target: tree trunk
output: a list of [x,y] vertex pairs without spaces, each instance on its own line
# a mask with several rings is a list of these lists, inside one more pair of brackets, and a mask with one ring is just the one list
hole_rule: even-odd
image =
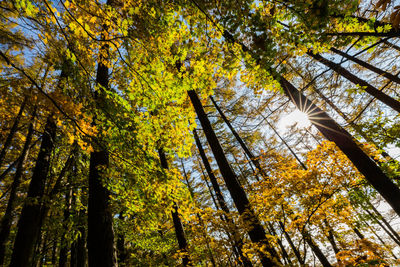
[[[188,246],[183,227],[182,223],[179,217],[178,208],[176,203],[174,202],[173,206],[172,217],[175,230],[175,232],[179,247],[180,251],[183,253],[182,262],[184,266],[190,266],[192,265],[189,259],[188,253],[188,249],[187,251]],[[159,149],[158,151],[160,159],[161,164],[164,169],[168,169],[168,163],[165,154],[162,149]]]
[[[288,264],[290,266],[294,265],[293,264],[283,244],[281,239],[278,237],[277,240],[278,243],[281,249],[282,255],[287,265]],[[271,234],[277,237],[278,236],[274,228],[273,225],[269,222],[268,224]]]
[[258,170],[259,172],[262,176],[267,177],[258,160],[253,154],[244,142],[240,136],[233,127],[228,119],[222,111],[215,101],[211,95],[210,98],[215,107],[220,115],[239,143],[242,148],[250,159],[251,161]]
[[[88,217],[88,237],[87,242],[88,251],[89,267],[96,267],[100,266],[109,267],[113,267],[118,266],[114,243],[113,218],[109,201],[110,201],[110,193],[103,183],[106,177],[106,173],[109,163],[109,157],[107,149],[101,145],[97,145],[94,152],[90,153],[89,184]],[[108,68],[104,61],[109,61],[109,47],[108,43],[104,43],[100,49],[100,58],[98,62],[96,80],[96,84],[100,86],[98,90],[94,92],[94,99],[98,108],[105,107],[105,100],[104,95],[109,86],[109,79]],[[111,5],[112,0],[108,0],[106,5]],[[103,29],[107,32],[107,26],[103,25]],[[101,144],[100,137],[97,144]],[[101,128],[99,134],[101,137]]]
[[263,266],[273,266],[279,264],[279,259],[275,250],[271,246],[267,239],[263,228],[252,208],[245,192],[238,182],[236,175],[231,168],[227,160],[220,144],[213,130],[196,92],[191,89],[188,93],[193,106],[200,121],[206,136],[225,182],[237,209],[245,221],[250,223],[251,228],[248,232],[252,242],[265,246],[270,255],[267,256],[266,254],[260,251],[260,257]]
[[20,267],[28,266],[32,258],[33,251],[37,236],[40,231],[41,207],[41,203],[44,192],[46,180],[49,168],[51,152],[53,148],[55,135],[56,135],[56,126],[51,116],[47,120],[42,138],[41,146],[28,190],[27,199],[24,204],[21,213],[18,223],[18,229],[14,245],[10,266],[15,267]]
[[[124,264],[127,257],[128,256],[125,247],[125,237],[123,233],[119,233],[118,236],[117,240],[118,262],[120,264]],[[121,211],[118,218],[122,221],[124,220],[124,217],[122,212]]]
[[68,251],[70,249],[68,249],[66,237],[68,229],[68,222],[70,215],[71,204],[72,198],[72,188],[71,188],[66,192],[65,197],[65,205],[63,223],[63,232],[61,236],[60,244],[59,263],[59,267],[67,267]]
[[308,111],[310,120],[317,129],[330,141],[335,143],[365,177],[370,184],[374,187],[391,206],[395,210],[398,215],[400,215],[400,190],[382,171],[369,156],[362,151],[354,141],[349,133],[341,127],[326,113],[316,106],[301,93],[290,83],[282,77],[280,77],[279,81],[285,93],[299,109]]
[[[208,235],[207,234],[206,226],[205,226],[204,222],[199,213],[196,213],[198,219],[201,226],[202,231],[204,239],[205,239],[208,252],[209,252],[211,262],[213,267],[217,267],[216,262],[210,246],[210,240]],[[188,189],[190,193],[191,197],[195,203],[197,202],[195,199],[194,191],[190,184],[184,165],[182,160],[181,159],[182,168],[184,176]]]
[[216,178],[212,170],[209,162],[203,148],[199,138],[195,129],[193,132],[196,144],[199,151],[200,156],[204,165],[210,180],[216,196],[219,206],[224,213],[223,219],[228,225],[229,229],[234,229],[233,236],[233,242],[234,252],[236,248],[239,257],[239,261],[245,266],[252,266],[251,261],[244,255],[242,251],[243,241],[238,232],[236,226],[233,221],[229,216],[230,212]]
[[20,120],[27,101],[27,97],[25,97],[21,105],[18,113],[15,119],[8,135],[6,139],[0,152],[0,169],[2,165],[5,158],[5,157],[7,150],[11,144],[11,142],[14,136],[17,131],[18,125]]
[[4,263],[6,244],[9,237],[13,216],[12,215],[14,208],[17,190],[20,184],[24,168],[24,163],[29,152],[30,144],[31,143],[34,129],[34,119],[36,115],[36,108],[33,112],[31,120],[28,127],[28,131],[24,145],[16,167],[16,169],[13,182],[12,183],[8,201],[5,213],[1,221],[0,232],[0,265],[2,266]]
[[333,47],[329,49],[331,50],[331,51],[341,56],[354,62],[367,69],[392,81],[393,82],[400,84],[400,78],[388,72],[374,66],[366,62],[348,54]]
[[315,54],[310,51],[306,54],[315,59],[333,70],[353,83],[357,85],[363,86],[363,89],[372,96],[379,100],[390,107],[400,113],[400,102],[389,96],[368,83],[364,80],[352,74],[344,68],[340,66],[340,64],[335,63],[324,58],[319,54]]
[[306,231],[302,231],[302,234],[307,243],[310,247],[321,263],[324,267],[330,267],[332,266],[327,259],[319,247],[312,239],[311,235]]
[[296,257],[300,264],[300,266],[302,266],[304,265],[304,261],[299,251],[294,244],[290,236],[285,229],[285,228],[283,223],[279,221],[278,224],[279,222],[280,227],[284,234],[286,239],[288,242],[291,248],[295,254]]

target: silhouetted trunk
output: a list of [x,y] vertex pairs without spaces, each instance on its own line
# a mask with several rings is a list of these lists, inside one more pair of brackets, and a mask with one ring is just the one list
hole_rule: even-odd
[[249,222],[250,226],[249,235],[252,242],[265,245],[266,249],[270,255],[267,256],[266,254],[260,251],[260,258],[263,266],[271,266],[276,265],[279,261],[276,251],[272,248],[267,239],[263,228],[252,208],[245,192],[238,182],[236,175],[231,168],[227,160],[220,144],[213,130],[196,92],[191,89],[188,93],[195,111],[204,131],[220,170],[227,187],[231,195],[237,209],[241,215],[245,222]]
[[359,238],[359,239],[363,239],[366,237],[358,230],[359,229],[355,227],[353,228],[352,228],[355,233]]
[[287,232],[285,228],[283,223],[279,221],[280,222],[278,222],[281,229],[285,236],[285,237],[294,253],[297,259],[301,266],[305,265],[304,264],[304,261],[299,251],[295,245],[294,244],[290,236]]
[[[207,249],[209,253],[212,266],[216,267],[216,262],[210,246],[210,240],[208,235],[207,234],[206,227],[202,218],[199,213],[196,213],[196,215],[198,219],[201,226],[203,236],[206,242]],[[182,168],[185,180],[192,199],[196,203],[195,197],[194,195],[194,191],[190,184],[184,165],[182,160],[181,159]]]
[[[381,235],[376,232],[373,227],[366,222],[364,220],[364,222],[370,230],[381,243],[387,250],[388,251],[389,251],[394,258],[397,259],[397,258],[394,254],[391,247],[387,244],[386,243],[381,237]],[[376,254],[375,251],[374,254]]]
[[368,209],[365,209],[365,210],[370,216],[384,231],[397,245],[400,245],[400,241],[387,229],[385,227],[375,215],[371,213]]
[[60,245],[59,263],[59,267],[68,267],[67,263],[68,253],[69,247],[67,243],[66,237],[68,229],[68,221],[70,216],[70,212],[72,199],[72,190],[71,188],[66,192],[65,197],[65,205],[63,223],[63,231],[64,231],[61,236]]
[[[192,265],[189,259],[188,252],[188,246],[183,227],[182,223],[179,217],[178,208],[175,202],[173,205],[172,217],[175,230],[175,232],[179,247],[180,250],[183,254],[182,258],[182,262],[184,266]],[[160,159],[161,165],[164,169],[168,169],[168,163],[165,154],[162,149],[159,149],[158,151]]]
[[291,266],[293,265],[291,260],[283,244],[281,239],[278,236],[272,224],[269,222],[268,224],[270,231],[273,236],[275,236],[282,253],[282,255],[286,263],[287,264]]
[[335,53],[358,64],[363,67],[394,82],[400,84],[400,78],[388,72],[374,66],[366,62],[348,54],[333,47],[329,49]]
[[18,113],[13,123],[9,133],[7,136],[6,140],[5,140],[2,148],[0,152],[0,168],[2,167],[3,161],[4,161],[7,150],[11,144],[12,140],[14,136],[17,131],[19,122],[20,122],[21,117],[26,105],[27,97],[25,97],[21,105]]
[[400,216],[400,189],[389,179],[369,156],[362,151],[354,141],[349,133],[341,127],[326,113],[316,106],[301,93],[290,83],[282,77],[280,77],[280,83],[285,93],[300,110],[308,110],[310,120],[317,129],[330,141],[335,143],[365,177],[370,184],[374,187]]
[[394,49],[398,51],[399,53],[400,51],[400,47],[392,43],[387,40],[384,40],[383,43],[389,46],[389,47]]
[[[125,238],[124,233],[122,233],[120,232],[117,236],[117,245],[118,263],[120,264],[124,263],[128,255],[127,254],[125,247]],[[121,211],[118,217],[122,222],[124,219],[124,217],[122,212]]]
[[306,231],[302,231],[302,234],[305,240],[310,247],[321,263],[324,267],[330,267],[332,266],[327,259],[319,247],[312,239],[311,235]]
[[[101,143],[102,128],[99,128],[100,136],[94,149],[95,151],[90,153],[89,182],[88,217],[88,238],[87,240],[89,267],[98,267],[96,266],[113,267],[118,266],[114,242],[113,219],[110,204],[110,192],[103,183],[105,181],[107,170],[109,163],[109,157],[107,149]],[[109,77],[108,68],[104,61],[109,61],[109,46],[107,42],[101,46],[99,59],[97,68],[96,83],[100,87],[94,93],[94,97],[98,109],[105,107],[105,95],[109,85]],[[112,0],[107,0],[107,5],[112,6]],[[103,30],[108,31],[107,26],[103,25]]]
[[369,206],[370,206],[376,215],[378,217],[375,219],[379,220],[383,221],[382,222],[388,229],[398,241],[400,241],[400,237],[398,233],[394,230],[390,224],[384,217],[375,207],[370,201],[367,197],[367,202]]
[[220,108],[215,101],[211,95],[210,98],[215,107],[222,118],[235,137],[238,142],[256,168],[258,169],[259,173],[266,177],[266,175],[260,164],[258,160],[250,150],[247,146],[243,140],[233,127],[228,119]]
[[352,74],[344,68],[338,64],[324,58],[319,54],[315,54],[311,52],[307,52],[308,55],[325,65],[333,70],[353,83],[357,85],[363,86],[363,90],[364,90],[372,96],[384,103],[398,112],[400,112],[400,102],[389,96],[368,83],[364,80]]
[[28,131],[25,142],[20,155],[16,168],[14,179],[11,185],[11,189],[9,194],[9,198],[6,209],[5,213],[1,221],[0,232],[0,265],[2,266],[4,263],[5,252],[6,244],[8,240],[10,232],[13,216],[12,214],[14,210],[16,195],[18,187],[19,187],[24,169],[24,163],[28,154],[29,149],[33,134],[34,128],[33,123],[34,125],[34,119],[36,115],[36,107],[33,112],[31,120],[28,127]]
[[327,237],[327,238],[333,249],[335,253],[335,255],[340,252],[340,251],[336,243],[334,233],[332,228],[329,224],[327,220],[325,218],[324,223],[328,230]]
[[40,231],[41,209],[41,204],[46,182],[50,161],[51,152],[53,148],[55,135],[56,135],[56,126],[52,117],[49,117],[46,123],[39,152],[33,172],[28,191],[27,198],[28,199],[23,206],[18,223],[16,236],[10,266],[15,267],[24,266],[28,266],[32,258],[33,251],[37,238],[37,236]]
[[84,210],[80,210],[78,216],[81,225],[78,226],[78,230],[79,234],[77,240],[75,240],[71,246],[71,254],[70,267],[86,267],[87,256],[86,251],[86,230],[83,224],[82,223],[82,218],[84,215]]
[[270,127],[278,137],[281,141],[288,149],[298,162],[301,166],[303,169],[307,170],[307,168],[303,162],[300,159],[297,155],[293,150],[278,132],[272,124],[268,122],[268,120],[263,116],[265,119],[265,120]]
[[242,239],[237,231],[237,228],[233,221],[229,216],[230,212],[216,178],[211,168],[211,166],[208,160],[201,143],[196,130],[193,130],[193,132],[197,148],[198,148],[200,156],[204,165],[213,188],[218,202],[218,205],[221,209],[225,213],[221,220],[225,221],[228,224],[229,228],[233,230],[233,248],[237,253],[239,257],[239,261],[241,261],[244,266],[252,266],[251,262],[243,253],[242,249],[243,243]]

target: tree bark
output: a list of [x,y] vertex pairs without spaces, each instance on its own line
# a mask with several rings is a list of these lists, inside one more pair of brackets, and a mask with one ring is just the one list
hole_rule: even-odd
[[290,236],[287,232],[285,228],[283,223],[279,221],[278,224],[279,222],[280,227],[284,234],[286,239],[287,240],[297,259],[300,264],[300,266],[302,266],[304,265],[304,261],[299,251],[294,244]]
[[234,250],[236,249],[239,257],[239,261],[245,266],[252,266],[251,262],[243,253],[242,249],[243,243],[242,239],[237,231],[237,228],[233,221],[229,216],[230,212],[222,193],[222,192],[215,176],[212,170],[209,162],[203,148],[199,138],[195,129],[193,132],[197,148],[198,148],[200,156],[204,165],[210,180],[216,196],[219,206],[224,213],[223,219],[228,225],[230,229],[234,229],[233,236],[233,244]]
[[315,54],[310,51],[306,54],[315,59],[333,70],[353,83],[364,87],[363,89],[372,96],[379,100],[390,107],[400,113],[400,102],[389,96],[368,83],[364,80],[352,74],[344,68],[338,64],[324,58],[319,54]]
[[[192,265],[189,258],[188,251],[188,246],[183,227],[182,223],[179,217],[178,208],[177,204],[174,202],[173,206],[172,217],[175,230],[175,232],[179,247],[180,250],[183,254],[182,258],[182,262],[184,266],[192,266]],[[158,151],[160,159],[161,165],[164,169],[168,169],[168,163],[165,154],[162,149],[159,149]]]
[[333,47],[329,49],[331,50],[331,51],[341,56],[354,62],[367,69],[392,81],[393,82],[400,84],[400,78],[388,72],[374,66],[366,62],[348,54]]
[[240,145],[252,162],[262,176],[267,177],[258,160],[250,150],[247,146],[243,140],[233,127],[228,119],[220,108],[217,104],[212,96],[209,96],[211,100],[221,117],[224,121],[233,134]]
[[0,152],[0,169],[2,165],[5,158],[5,156],[14,136],[17,131],[18,125],[20,121],[23,111],[25,108],[27,100],[27,97],[25,97],[21,105],[18,113],[15,119],[8,135],[6,139]]
[[56,135],[56,126],[51,116],[47,120],[42,138],[42,142],[28,191],[27,198],[23,206],[18,223],[18,229],[14,245],[10,266],[15,267],[21,267],[28,266],[32,258],[33,251],[37,236],[40,231],[41,207],[41,203],[44,193],[45,185],[49,168],[51,152],[53,148],[55,135]]
[[[103,183],[106,177],[106,170],[109,164],[109,157],[107,149],[101,145],[100,137],[94,150],[90,155],[89,180],[88,220],[88,236],[87,240],[89,267],[96,267],[100,266],[109,267],[113,267],[118,266],[114,241],[113,218],[110,205],[110,192]],[[105,107],[105,100],[104,95],[109,86],[109,77],[108,68],[104,61],[109,61],[109,47],[108,43],[104,43],[100,49],[100,57],[97,68],[96,83],[100,88],[94,92],[94,96],[97,107],[101,109]],[[111,6],[113,0],[108,0],[106,4]],[[103,25],[103,30],[108,31],[107,26]]]
[[31,143],[34,129],[34,121],[36,114],[36,107],[32,115],[28,128],[28,132],[26,138],[22,151],[17,164],[13,182],[12,183],[8,201],[5,213],[1,221],[0,232],[0,265],[4,265],[4,262],[6,243],[9,237],[11,227],[12,219],[12,212],[14,211],[14,207],[15,203],[17,190],[20,184],[24,168],[24,163],[29,152],[30,144]]
[[263,266],[270,266],[279,265],[280,263],[277,253],[271,246],[267,239],[263,228],[252,208],[245,192],[238,182],[236,175],[231,168],[228,162],[220,144],[213,130],[196,92],[191,89],[188,94],[204,131],[225,182],[237,209],[245,221],[250,223],[250,230],[248,231],[250,238],[254,243],[265,246],[270,255],[267,255],[260,251],[260,258]]
[[311,235],[306,231],[302,231],[302,234],[307,243],[310,247],[321,263],[324,267],[330,267],[332,266],[327,259],[319,247],[312,239]]
[[400,190],[382,171],[369,156],[362,151],[354,141],[349,133],[341,127],[326,113],[316,106],[301,93],[290,83],[284,78],[280,76],[279,81],[285,94],[286,94],[299,109],[308,111],[310,120],[315,127],[330,141],[334,142],[365,177],[368,182],[374,187],[391,206],[399,216],[400,214]]

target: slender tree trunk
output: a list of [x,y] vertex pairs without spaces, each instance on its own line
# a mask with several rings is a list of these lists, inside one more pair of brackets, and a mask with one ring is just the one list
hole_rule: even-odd
[[63,231],[64,231],[61,236],[60,245],[59,263],[59,267],[67,267],[68,251],[68,247],[66,237],[68,229],[68,222],[70,215],[71,204],[72,198],[72,188],[71,188],[66,192],[65,197],[65,205],[63,223]]
[[371,217],[384,231],[397,245],[400,245],[400,241],[394,236],[393,235],[389,230],[385,228],[385,226],[381,223],[379,219],[375,217],[375,215],[371,213],[368,209],[365,209],[365,210]]
[[[217,267],[216,262],[209,243],[210,240],[208,235],[207,234],[206,227],[203,220],[200,215],[200,214],[196,213],[197,217],[201,226],[202,232],[206,242],[207,249],[209,253],[211,262],[213,267]],[[182,168],[184,176],[188,189],[193,200],[196,204],[196,202],[193,189],[191,186],[182,160],[181,159]]]
[[367,69],[392,81],[393,82],[400,84],[400,78],[388,72],[374,66],[366,62],[348,54],[333,47],[329,49],[331,50],[331,51],[341,56],[354,62]]
[[56,135],[56,126],[51,116],[49,117],[46,123],[40,149],[29,187],[27,196],[27,200],[23,206],[18,223],[18,229],[14,245],[10,266],[15,267],[20,267],[28,266],[32,258],[33,251],[37,236],[40,230],[41,207],[41,203],[44,192],[50,161],[51,152],[53,148],[55,135]]
[[36,107],[33,113],[31,120],[28,127],[28,131],[24,145],[16,167],[16,169],[13,182],[12,183],[8,201],[5,213],[1,221],[0,232],[0,265],[4,265],[5,250],[7,241],[9,237],[11,226],[12,220],[13,218],[12,213],[14,210],[15,203],[17,190],[20,184],[24,168],[24,163],[28,154],[29,149],[33,134],[34,128],[33,123],[34,125],[34,119],[36,115]]
[[[113,218],[110,205],[110,192],[103,183],[106,177],[106,173],[109,163],[109,157],[107,149],[101,145],[97,145],[94,152],[90,153],[89,184],[88,217],[88,251],[89,267],[96,267],[100,266],[109,267],[113,267],[118,266],[114,241]],[[100,49],[100,57],[97,68],[96,82],[100,87],[94,94],[97,107],[100,108],[105,107],[105,99],[104,95],[109,86],[109,77],[108,68],[104,61],[109,61],[109,47],[108,43],[104,43]],[[113,0],[108,0],[107,5],[111,6]],[[107,31],[107,26],[103,26],[103,30]],[[100,138],[98,144],[102,144]],[[101,128],[100,135],[101,137]]]
[[398,51],[399,53],[400,51],[400,47],[394,44],[393,44],[387,40],[384,40],[383,43],[389,46],[389,47],[394,49]]
[[[123,233],[119,233],[118,236],[117,240],[118,262],[120,265],[124,264],[127,257],[128,256],[126,252],[125,245],[125,237]],[[119,218],[122,222],[124,219],[123,213],[121,212],[120,211]]]
[[338,64],[324,58],[319,54],[315,54],[311,52],[307,52],[307,55],[315,59],[333,70],[353,83],[357,85],[363,86],[363,89],[372,96],[384,103],[398,112],[400,112],[400,102],[389,96],[368,83],[364,80],[352,74],[344,68]]
[[279,264],[279,259],[275,250],[271,246],[267,239],[263,228],[252,208],[245,192],[238,182],[236,175],[231,168],[227,160],[220,144],[213,130],[196,92],[191,89],[188,93],[206,136],[225,182],[237,209],[245,221],[249,222],[251,228],[248,232],[252,242],[265,246],[270,255],[268,256],[260,251],[260,258],[263,266],[273,266]]
[[309,231],[302,231],[302,234],[305,240],[310,247],[321,263],[324,267],[330,267],[332,266],[327,259],[317,244],[313,241],[311,235],[307,232]]
[[18,125],[20,121],[21,117],[26,105],[27,99],[27,97],[25,97],[21,105],[18,113],[15,119],[8,135],[6,139],[0,152],[0,169],[2,165],[5,158],[5,156],[14,136],[17,131]]
[[[285,260],[286,264],[291,265],[289,266],[293,265],[293,264],[283,244],[281,239],[278,237],[277,240],[278,243],[281,249],[282,255]],[[278,236],[274,228],[272,224],[269,222],[268,224],[271,234],[277,237]]]
[[362,151],[354,141],[349,133],[338,125],[329,115],[316,106],[301,93],[290,83],[281,76],[279,80],[285,93],[294,103],[299,109],[308,110],[310,120],[317,129],[330,141],[335,143],[365,177],[370,184],[374,187],[400,216],[400,190],[382,171],[371,158]]
[[212,170],[199,138],[196,130],[193,131],[194,135],[196,144],[199,151],[200,156],[204,165],[210,180],[220,208],[226,214],[223,216],[223,220],[226,221],[230,229],[233,229],[233,244],[234,250],[236,249],[239,256],[239,261],[245,266],[252,266],[251,262],[243,253],[242,249],[243,241],[238,232],[236,226],[233,221],[229,216],[230,212],[216,178]]
[[324,223],[328,230],[327,237],[327,238],[332,247],[334,252],[335,252],[335,255],[340,252],[340,251],[336,243],[335,238],[335,236],[332,227],[331,227],[326,219],[324,219]]
[[217,104],[212,96],[210,96],[210,98],[215,107],[222,118],[235,137],[246,154],[250,159],[259,172],[259,173],[265,177],[266,177],[266,175],[260,164],[258,160],[250,150],[247,146],[243,140],[233,127],[228,119],[220,108]]
[[367,201],[368,204],[372,209],[377,216],[376,220],[381,220],[382,222],[388,229],[399,242],[400,242],[400,238],[399,234],[395,231],[389,223],[384,217],[375,207],[369,200],[368,198]]
[[285,229],[284,225],[283,223],[279,221],[278,224],[279,222],[280,227],[284,234],[286,239],[288,242],[295,255],[297,259],[300,264],[300,266],[302,266],[304,265],[304,261],[299,251],[294,244],[290,236]]
[[[172,217],[174,226],[177,239],[180,251],[184,254],[182,260],[184,266],[190,266],[192,265],[189,259],[188,252],[188,246],[183,227],[182,223],[179,217],[178,208],[177,204],[175,202],[173,206]],[[164,169],[168,169],[168,163],[165,154],[162,149],[159,149],[158,151],[160,159],[161,165]]]

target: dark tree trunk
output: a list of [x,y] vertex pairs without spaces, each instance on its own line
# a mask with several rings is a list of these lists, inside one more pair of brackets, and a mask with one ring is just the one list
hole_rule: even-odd
[[344,68],[340,66],[340,64],[335,63],[324,58],[321,55],[312,53],[313,52],[306,52],[309,56],[315,59],[333,70],[353,83],[357,85],[363,86],[363,89],[372,96],[384,103],[398,112],[400,112],[400,102],[389,96],[368,83],[364,80],[352,74]]
[[211,95],[210,98],[215,107],[220,115],[239,143],[242,148],[250,159],[251,161],[258,170],[261,175],[265,177],[266,177],[266,175],[260,164],[258,160],[250,150],[247,146],[243,140],[233,127],[228,119],[220,108],[215,101]]
[[305,240],[310,247],[321,263],[324,267],[330,267],[332,266],[327,259],[319,247],[312,239],[311,235],[306,231],[302,231],[302,234]]
[[[120,264],[124,264],[127,257],[128,256],[125,247],[125,237],[123,233],[119,233],[118,236],[117,241],[118,263]],[[120,211],[119,218],[122,222],[124,219],[123,213],[121,212]]]
[[284,234],[286,239],[287,240],[297,259],[300,264],[300,266],[302,266],[304,265],[304,261],[299,251],[294,244],[290,236],[287,232],[285,228],[283,223],[279,221],[279,223],[280,227]]
[[23,111],[25,108],[27,98],[26,96],[21,105],[18,113],[15,119],[8,135],[6,139],[0,152],[0,168],[1,168],[7,152],[7,150],[11,144],[13,138],[18,129],[18,125],[20,121]]
[[[204,239],[206,240],[206,243],[207,249],[209,253],[211,262],[213,267],[217,267],[216,262],[209,243],[210,243],[210,240],[208,235],[207,234],[206,227],[202,218],[199,213],[196,213],[197,217],[201,226],[202,231]],[[181,161],[182,167],[183,172],[186,183],[192,199],[196,202],[194,194],[194,191],[190,184],[183,162],[184,161]]]
[[400,190],[382,171],[369,156],[362,151],[354,141],[349,133],[341,127],[326,113],[316,106],[301,93],[290,83],[282,77],[279,78],[280,82],[285,94],[289,97],[298,108],[304,110],[308,111],[310,120],[317,129],[330,141],[334,142],[351,161],[356,167],[365,177],[370,184],[374,187],[400,216]]
[[[110,202],[110,192],[103,183],[106,177],[106,170],[109,164],[109,157],[107,149],[101,145],[101,137],[97,141],[95,151],[90,153],[89,183],[88,218],[88,237],[87,241],[88,253],[89,267],[113,267],[118,266],[114,244],[113,217],[111,211]],[[105,107],[105,92],[109,86],[109,77],[108,68],[104,61],[109,61],[109,47],[108,43],[104,43],[100,49],[100,57],[97,68],[96,82],[100,87],[94,94],[96,105],[100,109]],[[112,6],[112,0],[108,0],[106,4]],[[108,31],[107,26],[103,25],[103,30]],[[101,136],[101,128],[100,135]]]
[[52,118],[49,117],[46,123],[43,135],[40,149],[29,187],[27,196],[27,200],[23,206],[18,223],[18,228],[13,250],[10,267],[23,267],[28,266],[32,258],[33,251],[37,236],[40,231],[41,211],[41,203],[44,192],[50,161],[51,152],[53,148],[55,135],[56,135],[56,126]]
[[69,248],[67,242],[66,237],[68,229],[68,221],[70,216],[70,212],[72,199],[72,190],[71,188],[66,192],[65,197],[65,205],[63,223],[63,231],[64,231],[61,236],[60,245],[59,263],[59,267],[67,267],[68,252]]
[[365,209],[365,210],[371,217],[384,231],[397,245],[400,245],[400,241],[387,229],[386,228],[375,215],[371,213],[368,209]]
[[359,239],[363,239],[366,237],[358,230],[359,229],[355,227],[353,228],[352,228],[355,233],[359,238]]
[[[375,214],[376,214],[377,220],[381,220],[384,225],[385,225],[395,238],[399,242],[400,242],[400,237],[398,233],[394,230],[390,224],[384,217],[375,207],[370,201],[367,197],[367,202],[368,204],[372,209]],[[398,244],[400,245],[399,243]]]
[[193,106],[200,121],[206,136],[225,182],[237,209],[245,221],[250,222],[250,230],[248,231],[250,238],[254,243],[264,245],[269,253],[268,256],[260,251],[260,256],[263,266],[273,266],[279,264],[279,259],[277,254],[268,241],[264,230],[252,208],[245,192],[238,182],[236,175],[231,168],[227,160],[220,144],[213,130],[196,92],[191,89],[188,93]]
[[[278,237],[277,240],[278,243],[281,249],[282,255],[287,265],[291,266],[293,265],[291,260],[283,244],[281,239]],[[268,223],[268,224],[271,234],[277,237],[278,236],[274,228],[272,224],[270,223]]]
[[[188,246],[183,227],[182,223],[179,217],[178,208],[176,203],[174,203],[173,207],[172,216],[176,237],[178,242],[179,248],[182,253],[184,253],[182,260],[183,265],[186,266],[192,265],[189,259],[188,252]],[[168,163],[165,154],[162,149],[159,149],[158,151],[160,159],[161,165],[164,169],[168,169]]]
[[229,216],[230,212],[216,178],[212,170],[209,162],[203,148],[199,138],[195,129],[193,132],[197,148],[198,148],[200,156],[204,165],[210,180],[216,196],[218,203],[218,205],[225,214],[225,216],[223,216],[223,220],[229,225],[229,228],[234,230],[233,234],[233,248],[237,253],[239,257],[239,261],[241,261],[244,266],[252,266],[251,261],[244,255],[242,251],[243,241],[238,232],[236,226],[233,221]]
[[14,208],[17,190],[21,181],[22,176],[24,168],[24,163],[28,154],[29,149],[33,134],[34,128],[33,124],[36,113],[36,109],[35,109],[28,127],[28,131],[24,145],[16,167],[16,169],[13,182],[12,183],[8,201],[5,213],[1,221],[0,232],[0,266],[4,265],[5,250],[7,241],[9,237],[13,216],[12,215]]
[[329,224],[327,220],[325,218],[324,223],[328,230],[327,237],[327,238],[333,249],[335,253],[335,255],[340,252],[340,251],[338,247],[335,240],[335,236],[332,228]]
[[348,54],[333,47],[329,49],[331,50],[331,51],[341,56],[354,62],[367,69],[392,81],[393,82],[400,84],[400,78],[388,72],[374,66],[366,62]]
[[88,215],[88,246],[89,266],[92,267],[102,266],[107,267],[112,267],[117,266],[114,244],[114,233],[112,225],[113,219],[110,208],[109,199],[110,199],[108,190],[102,183],[103,177],[105,177],[105,170],[108,166],[109,161],[108,154],[106,150],[91,152],[89,175],[89,192]]

